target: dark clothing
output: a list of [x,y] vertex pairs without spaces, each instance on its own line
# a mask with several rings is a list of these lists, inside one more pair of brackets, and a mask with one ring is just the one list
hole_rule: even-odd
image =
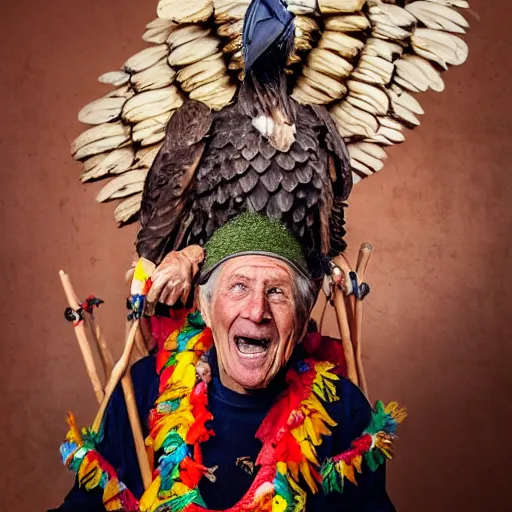
[[[216,370],[216,363],[214,359],[211,363],[213,378],[209,393],[209,408],[214,417],[209,426],[215,431],[215,436],[202,445],[204,464],[208,467],[218,466],[215,483],[202,479],[199,488],[208,508],[221,510],[233,506],[245,493],[253,481],[257,468],[250,475],[250,470],[261,448],[261,442],[254,437],[256,432],[275,399],[277,390],[284,384],[282,375],[277,376],[270,388],[250,395],[241,395],[222,386]],[[104,439],[98,450],[116,470],[119,477],[138,499],[144,493],[122,390],[118,386],[107,410]],[[323,441],[317,452],[319,461],[347,450],[353,440],[360,436],[370,423],[371,411],[368,401],[357,387],[345,378],[337,382],[339,401],[326,405],[327,412],[338,425],[332,428],[332,436],[323,436]],[[321,490],[315,495],[308,493],[307,502],[307,511],[322,511],[345,510],[349,512],[391,512],[396,511],[385,491],[385,465],[373,472],[363,465],[363,474],[357,475],[358,487],[346,481],[344,492],[325,495]],[[136,400],[143,427],[144,435],[148,434],[146,421],[158,395],[158,378],[155,368],[155,358],[150,356],[135,364],[132,371]],[[76,483],[58,512],[104,512],[101,488],[90,492],[80,489]],[[304,483],[300,486],[306,490],[308,486]]]

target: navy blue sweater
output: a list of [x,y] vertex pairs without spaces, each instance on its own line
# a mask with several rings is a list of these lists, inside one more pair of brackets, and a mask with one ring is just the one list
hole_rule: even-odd
[[[203,478],[200,485],[201,493],[209,509],[221,510],[233,506],[245,493],[253,481],[257,468],[253,474],[247,471],[250,464],[255,462],[261,447],[260,441],[254,438],[256,432],[275,399],[276,392],[283,384],[284,375],[278,375],[269,389],[250,395],[241,395],[224,387],[219,380],[214,352],[211,363],[213,376],[209,394],[209,407],[214,417],[209,426],[215,430],[215,436],[202,445],[204,462],[207,467],[217,466],[215,484]],[[119,386],[113,395],[106,414],[105,437],[98,450],[115,468],[119,477],[138,499],[144,493],[122,390]],[[331,436],[325,436],[317,452],[320,461],[345,451],[353,440],[361,435],[370,422],[371,411],[369,403],[359,389],[346,379],[341,378],[337,383],[340,400],[326,406],[327,411],[337,424]],[[321,492],[307,497],[307,511],[324,511],[345,510],[349,512],[391,512],[396,511],[385,491],[385,466],[374,472],[363,466],[363,474],[358,476],[358,487],[347,482],[343,494],[333,493],[326,495]],[[136,400],[145,435],[149,434],[146,421],[158,395],[158,378],[155,367],[155,358],[150,356],[133,365],[132,372]],[[101,490],[86,491],[75,485],[58,511],[63,512],[104,512]],[[236,463],[242,457],[248,464]]]

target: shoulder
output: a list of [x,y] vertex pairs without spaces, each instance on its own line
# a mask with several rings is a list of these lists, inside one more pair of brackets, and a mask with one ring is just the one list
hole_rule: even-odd
[[348,379],[344,377],[340,377],[336,384],[338,400],[332,402],[329,406],[337,416],[342,415],[344,419],[356,423],[361,426],[363,430],[368,426],[371,420],[372,408],[369,401],[360,389]]
[[361,390],[348,379],[340,376],[335,382],[337,399],[329,402],[324,402],[325,408],[331,418],[336,424],[332,429],[333,441],[332,449],[334,453],[339,453],[349,448],[352,442],[356,439],[362,436],[366,429],[370,426],[372,419],[372,408],[368,400]]

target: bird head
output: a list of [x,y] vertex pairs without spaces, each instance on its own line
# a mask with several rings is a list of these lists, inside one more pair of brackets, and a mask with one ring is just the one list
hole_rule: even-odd
[[266,74],[270,71],[273,74],[279,71],[283,71],[293,46],[295,28],[294,23],[294,16],[287,8],[285,3],[281,0],[252,0],[246,12],[243,30],[243,47],[245,62],[245,73],[253,72]]

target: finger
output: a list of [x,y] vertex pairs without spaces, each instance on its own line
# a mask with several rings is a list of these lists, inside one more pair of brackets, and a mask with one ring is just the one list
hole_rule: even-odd
[[197,263],[198,264],[202,262],[204,258],[204,250],[201,246],[197,245],[193,245],[185,248],[182,252],[187,258],[192,263]]
[[158,300],[161,292],[167,281],[162,274],[158,274],[153,282],[147,296],[147,300],[150,302],[154,302]]
[[181,293],[185,284],[183,281],[174,284],[169,294],[168,299],[168,300],[173,303],[170,305],[172,305],[176,304],[181,297]]
[[189,283],[187,282],[183,284],[183,286],[181,296],[181,300],[184,305],[186,304],[189,296],[191,287]]

